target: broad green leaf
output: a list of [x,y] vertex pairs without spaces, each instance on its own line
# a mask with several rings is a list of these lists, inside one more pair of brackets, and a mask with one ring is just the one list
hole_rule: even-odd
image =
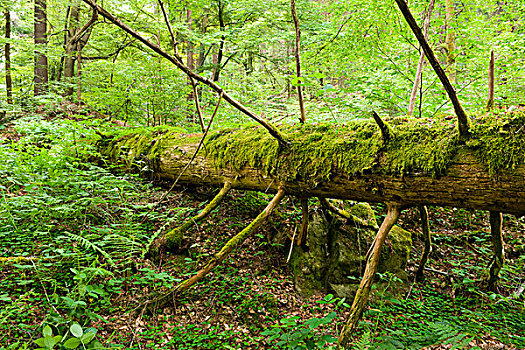
[[43,347],[45,346],[44,342],[44,338],[39,338],[33,341],[38,345],[38,346]]
[[52,337],[52,330],[50,326],[48,325],[46,326],[45,326],[42,333],[44,337]]
[[70,326],[70,331],[72,335],[78,338],[79,338],[83,335],[83,331],[81,326],[80,325],[75,323]]
[[55,345],[56,345],[58,341],[53,337],[44,337],[44,346],[48,349],[53,349]]
[[80,337],[81,342],[85,344],[89,343],[92,339],[93,340],[96,334],[95,332],[90,331],[85,333]]
[[64,346],[68,349],[75,349],[82,344],[79,338],[69,338],[64,344]]

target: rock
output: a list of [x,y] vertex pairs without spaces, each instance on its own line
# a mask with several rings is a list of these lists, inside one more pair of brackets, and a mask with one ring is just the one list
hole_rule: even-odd
[[[357,288],[365,266],[365,256],[376,235],[377,222],[374,212],[369,204],[345,202],[345,209],[352,214],[363,220],[366,225],[365,227],[358,227],[354,224],[333,215],[321,209],[311,214],[308,234],[307,247],[294,247],[290,264],[294,277],[295,289],[306,298],[316,292],[332,292],[341,297],[351,297]],[[411,233],[396,225],[392,229],[383,247],[378,268],[379,273],[389,272],[403,280],[407,278],[405,270],[412,243]]]

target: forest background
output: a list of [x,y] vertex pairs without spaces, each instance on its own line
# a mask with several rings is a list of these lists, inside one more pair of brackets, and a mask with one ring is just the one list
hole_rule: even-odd
[[[182,260],[167,258],[168,263],[156,264],[145,258],[151,242],[170,224],[180,223],[210,198],[212,191],[173,191],[165,199],[159,182],[141,179],[88,161],[98,157],[96,148],[87,141],[116,128],[177,127],[190,134],[203,131],[195,101],[199,101],[205,124],[214,116],[211,130],[248,125],[253,120],[224,101],[214,114],[218,96],[203,84],[193,84],[183,72],[103,17],[95,17],[91,8],[82,1],[59,2],[3,1],[2,68],[5,78],[0,85],[2,118],[1,179],[1,280],[0,344],[8,348],[110,347],[141,348],[151,346],[171,348],[332,347],[347,311],[349,302],[331,295],[302,300],[293,290],[286,262],[289,242],[267,242],[265,230],[280,230],[291,236],[301,220],[300,204],[289,198],[271,226],[263,229],[246,250],[238,252],[219,273],[183,297],[178,310],[135,316],[135,305],[170,288],[187,275],[264,207],[265,193],[229,193],[229,209],[218,210],[194,232],[192,246]],[[300,32],[301,75],[297,73],[296,29],[289,2],[271,1],[154,2],[129,0],[99,3],[149,41],[178,58],[188,67],[218,85],[257,114],[278,126],[299,123],[302,115],[308,124],[327,123],[335,126],[371,117],[372,110],[383,116],[406,118],[408,113],[425,123],[454,124],[454,108],[430,65],[425,64],[412,98],[415,104],[412,114],[408,110],[422,50],[394,1],[297,1],[295,5]],[[373,302],[353,343],[356,348],[389,348],[524,346],[522,304],[524,220],[506,215],[507,263],[503,270],[500,291],[488,292],[478,282],[490,259],[490,237],[485,213],[435,208],[431,222],[438,234],[435,256],[454,257],[443,266],[430,266],[436,273],[424,285],[413,285],[405,296],[390,294],[389,289]],[[410,1],[410,9],[421,25],[429,14],[428,40],[455,89],[464,108],[472,118],[487,112],[491,53],[495,61],[492,112],[495,118],[523,110],[525,87],[525,4],[520,1],[446,1],[437,1],[429,12],[429,1]],[[419,226],[410,210],[402,218],[418,237]],[[410,268],[415,269],[421,245],[413,247]],[[304,113],[298,100],[298,90],[304,95]],[[384,206],[376,206],[378,218],[384,217]],[[257,274],[245,273],[253,267]]]

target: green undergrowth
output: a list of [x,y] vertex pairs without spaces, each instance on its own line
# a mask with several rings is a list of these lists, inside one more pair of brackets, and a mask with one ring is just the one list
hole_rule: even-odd
[[[280,128],[290,142],[288,147],[281,147],[260,125],[225,129],[209,135],[200,154],[212,158],[217,168],[230,167],[238,171],[246,167],[258,168],[268,175],[275,176],[285,181],[304,180],[314,184],[329,180],[336,173],[350,176],[370,173],[396,175],[417,173],[435,177],[444,173],[459,152],[469,152],[474,154],[493,176],[500,170],[513,169],[525,163],[524,132],[525,116],[521,114],[483,115],[473,119],[471,136],[465,142],[458,139],[454,120],[436,120],[399,118],[387,119],[394,136],[389,140],[384,142],[377,126],[372,120],[357,119],[343,125],[325,124],[285,125]],[[131,133],[114,137],[111,142],[105,141],[100,148],[102,153],[114,159],[119,158],[130,166],[139,166],[143,161],[154,169],[161,154],[165,152],[185,154],[194,150],[201,137],[197,134],[186,135],[177,130],[163,129],[144,134]]]
[[138,280],[148,283],[151,291],[174,282],[145,268],[137,269],[137,262],[141,259],[157,229],[156,224],[168,222],[185,213],[187,209],[174,206],[153,211],[143,220],[152,205],[154,188],[134,175],[113,172],[88,160],[99,158],[97,151],[87,140],[96,138],[94,129],[105,129],[100,120],[76,116],[75,120],[46,120],[38,116],[27,116],[17,120],[12,127],[13,139],[8,138],[0,140],[0,347],[21,341],[17,350],[25,344],[32,348],[36,345],[30,341],[40,338],[46,325],[53,327],[54,336],[65,336],[73,323],[77,322],[83,327],[89,327],[95,322],[100,322],[100,315],[113,311],[112,297],[121,293],[126,286]]
[[380,344],[379,349],[418,349],[437,344],[453,344],[459,349],[473,348],[470,344],[473,340],[489,336],[502,342],[520,349],[525,347],[525,329],[523,309],[519,307],[519,303],[492,293],[485,293],[477,287],[475,295],[466,290],[455,297],[436,291],[429,284],[416,287],[417,298],[410,298],[406,300],[389,297],[373,302],[370,309],[364,315],[365,320],[361,322],[362,329],[375,333],[374,341]]

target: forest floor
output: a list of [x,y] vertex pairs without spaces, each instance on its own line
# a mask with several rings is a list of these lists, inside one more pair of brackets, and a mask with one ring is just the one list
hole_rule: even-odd
[[[267,223],[250,238],[220,266],[192,289],[174,298],[163,309],[145,310],[144,303],[168,292],[179,281],[189,277],[230,238],[247,225],[265,206],[271,197],[264,193],[231,191],[217,210],[187,233],[182,254],[164,254],[159,261],[151,261],[144,257],[149,243],[165,229],[164,223],[179,224],[202,208],[214,196],[215,188],[176,188],[155,208],[167,185],[108,169],[107,165],[90,163],[97,153],[80,139],[92,137],[100,122],[89,116],[59,119],[39,116],[26,116],[5,125],[0,143],[0,289],[0,349],[36,348],[35,339],[42,348],[82,348],[80,338],[87,348],[158,349],[293,349],[331,349],[347,315],[350,301],[324,294],[303,298],[294,291],[293,280],[286,261],[289,249],[289,238],[301,221],[300,204],[295,198],[286,198]],[[413,233],[413,244],[408,265],[409,279],[401,290],[392,275],[381,276],[387,287],[375,291],[351,347],[358,349],[525,349],[525,310],[523,289],[525,281],[525,220],[505,215],[506,264],[502,271],[499,293],[487,292],[485,283],[491,258],[491,243],[487,212],[431,207],[429,213],[434,244],[424,283],[412,283],[422,249],[417,211],[410,209],[402,213],[399,225]],[[51,344],[38,339],[50,338],[50,333],[62,336]],[[375,205],[378,220],[384,215],[382,205]],[[285,239],[277,243],[270,243],[275,235]],[[315,210],[317,204],[312,200],[310,209]]]

